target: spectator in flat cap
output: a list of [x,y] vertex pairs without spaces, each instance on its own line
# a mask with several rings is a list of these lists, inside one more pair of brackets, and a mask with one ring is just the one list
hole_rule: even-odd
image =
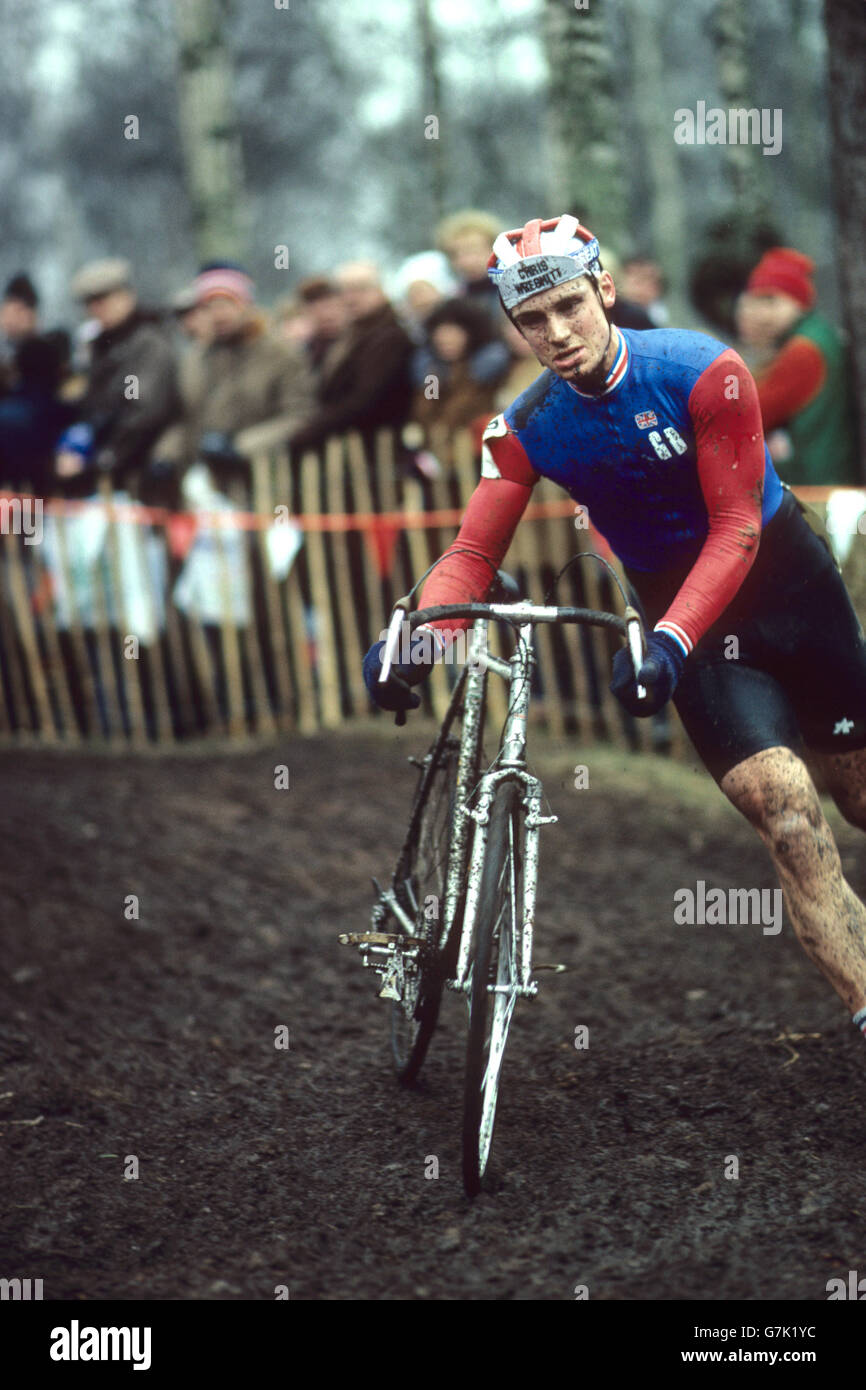
[[313,393],[309,370],[302,347],[268,333],[264,314],[255,306],[253,282],[242,266],[232,262],[212,262],[203,266],[195,282],[196,300],[206,324],[207,342],[197,344],[182,360],[180,372],[182,420],[161,438],[154,453],[159,462],[183,469],[204,458],[219,482],[248,475],[247,454],[286,438],[311,408]]
[[132,292],[132,269],[129,261],[122,258],[107,258],[88,263],[74,275],[70,285],[71,295],[79,302],[86,305],[93,301],[119,291]]
[[110,259],[89,263],[74,276],[71,288],[90,318],[99,323],[99,331],[90,344],[90,363],[86,390],[78,409],[78,422],[88,427],[93,441],[88,452],[60,447],[57,456],[57,473],[67,495],[82,496],[94,491],[100,474],[109,476],[113,486],[143,500],[159,500],[148,496],[146,471],[152,446],[179,411],[175,356],[160,317],[139,307],[128,260]]

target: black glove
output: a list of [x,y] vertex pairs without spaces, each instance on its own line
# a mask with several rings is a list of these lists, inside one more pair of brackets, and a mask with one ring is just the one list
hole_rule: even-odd
[[428,677],[433,666],[431,637],[429,633],[415,632],[412,637],[410,645],[411,662],[407,664],[396,662],[392,663],[387,681],[381,684],[382,658],[385,644],[383,640],[376,642],[366,654],[363,666],[364,681],[372,699],[381,708],[392,711],[403,711],[420,707],[421,700],[410,687],[420,683]]
[[[629,649],[623,647],[614,656],[610,689],[629,714],[638,717],[650,716],[661,710],[673,694],[682,673],[686,658],[678,643],[665,632],[652,632],[647,639],[647,651],[636,681]],[[645,686],[646,698],[638,699],[637,685]]]

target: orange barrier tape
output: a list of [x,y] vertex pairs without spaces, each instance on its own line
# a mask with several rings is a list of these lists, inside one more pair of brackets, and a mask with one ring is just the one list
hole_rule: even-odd
[[[44,499],[42,503],[44,515],[75,515],[88,508],[97,507],[109,510],[115,519],[133,521],[142,524],[167,525],[171,519],[181,517],[231,528],[250,530],[267,530],[279,522],[275,516],[246,512],[171,511],[165,508],[146,506],[140,503],[111,503],[98,499]],[[380,528],[412,529],[439,526],[460,526],[465,508],[452,508],[425,512],[401,511],[367,513],[289,514],[285,521],[303,530],[325,532],[342,532],[352,530],[374,530]],[[524,515],[529,520],[572,515],[575,511],[575,502],[563,501],[529,504]],[[0,492],[0,500],[41,500],[27,494]]]
[[[92,507],[106,508],[118,520],[166,526],[172,518],[185,517],[195,522],[245,530],[268,530],[279,522],[273,516],[241,511],[216,512],[198,511],[172,511],[166,508],[149,506],[137,502],[115,503],[97,499],[38,499],[34,495],[0,491],[0,500],[41,501],[44,515],[73,515]],[[316,532],[374,531],[381,528],[404,530],[444,526],[460,526],[465,508],[451,508],[423,512],[407,511],[364,513],[289,514],[286,521],[302,530]],[[576,505],[571,499],[558,501],[529,503],[522,519],[548,519],[576,515]],[[824,485],[795,487],[793,491],[805,502],[824,502],[834,492],[863,490],[856,487],[836,487]]]

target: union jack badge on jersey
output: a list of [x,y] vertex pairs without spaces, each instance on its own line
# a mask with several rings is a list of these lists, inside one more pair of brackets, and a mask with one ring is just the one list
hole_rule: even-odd
[[652,411],[644,411],[635,415],[635,422],[639,428],[644,429],[654,426],[658,423],[656,414]]

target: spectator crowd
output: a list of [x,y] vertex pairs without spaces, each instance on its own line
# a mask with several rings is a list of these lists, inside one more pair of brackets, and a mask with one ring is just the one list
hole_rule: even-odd
[[[115,503],[164,508],[169,525],[145,526],[122,506],[115,510],[111,543],[105,506],[48,510],[40,566],[28,566],[29,603],[36,615],[51,607],[78,726],[90,727],[86,689],[94,690],[102,732],[113,729],[108,691],[117,686],[123,729],[132,727],[117,640],[101,655],[99,631],[137,635],[142,645],[140,667],[147,728],[153,729],[157,677],[148,656],[165,632],[168,606],[201,624],[208,684],[222,718],[229,716],[229,684],[224,624],[268,634],[269,616],[263,601],[263,565],[277,581],[285,578],[303,544],[298,525],[268,526],[263,558],[230,515],[253,506],[252,459],[273,447],[288,451],[290,464],[320,453],[329,440],[354,432],[369,465],[372,505],[380,505],[381,464],[422,481],[448,470],[457,431],[472,441],[478,456],[486,423],[534,383],[542,368],[503,309],[486,267],[501,224],[483,211],[465,210],[442,221],[433,247],[411,256],[386,278],[382,266],[358,260],[300,280],[290,295],[265,311],[243,265],[212,260],[160,310],[140,304],[131,263],[118,257],[91,262],[76,272],[69,288],[82,313],[74,331],[45,328],[33,279],[21,270],[10,276],[0,302],[0,488],[45,499],[87,499],[109,492]],[[756,376],[768,445],[782,479],[794,485],[858,483],[847,359],[841,336],[817,307],[812,260],[795,249],[775,245],[744,275],[736,305],[737,345]],[[600,256],[618,288],[611,321],[637,333],[673,325],[660,266],[646,255],[623,262],[604,246]],[[0,632],[0,694],[16,728],[25,719],[10,683],[16,644]],[[319,620],[308,567],[299,563],[304,629],[314,652]],[[348,547],[359,627],[369,626],[358,537]],[[178,730],[184,727],[183,702],[170,679],[167,695]],[[254,706],[248,653],[240,663],[247,711]],[[0,567],[0,603],[7,610],[15,599],[5,567]],[[388,431],[395,446],[377,458],[377,435]],[[264,655],[265,680],[274,682],[274,660]],[[388,545],[376,562],[386,584]],[[73,636],[77,626],[86,650],[84,663]],[[852,506],[857,493],[834,494]]]
[[[130,264],[119,258],[84,265],[70,287],[83,319],[72,334],[41,325],[38,295],[29,275],[19,271],[6,283],[0,314],[0,484],[46,496],[92,496],[101,477],[133,499],[178,508],[188,504],[185,479],[203,464],[217,487],[248,478],[248,457],[258,446],[288,441],[293,457],[321,447],[329,437],[357,430],[369,450],[379,429],[395,430],[400,470],[422,476],[440,467],[448,435],[465,427],[475,432],[531,383],[541,369],[504,313],[485,269],[500,223],[484,212],[469,210],[450,215],[437,229],[435,248],[410,257],[385,284],[381,267],[360,260],[304,279],[267,313],[256,303],[252,279],[238,263],[210,262],[160,313],[140,305]],[[739,344],[756,373],[768,441],[781,476],[792,484],[857,482],[845,348],[837,331],[816,308],[812,261],[792,248],[776,247],[753,270],[736,308]],[[664,279],[655,260],[641,255],[621,265],[603,248],[602,263],[612,271],[619,292],[612,318],[620,326],[643,331],[668,324]],[[428,447],[439,426],[438,449]]]

